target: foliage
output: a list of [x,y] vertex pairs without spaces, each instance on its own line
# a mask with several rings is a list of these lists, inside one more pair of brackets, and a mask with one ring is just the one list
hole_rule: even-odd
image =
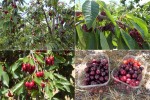
[[[102,1],[99,0],[95,1],[86,0],[82,6],[82,11],[76,11],[76,18],[75,16],[76,24],[76,47],[80,49],[149,49],[150,47],[150,24],[149,20],[150,18],[150,14],[149,10],[150,6],[149,7],[150,2],[144,5],[141,5],[141,8],[137,7],[138,8],[133,8],[132,10],[125,6],[118,5],[114,3],[111,3],[107,5]],[[76,10],[78,10],[77,7]]]
[[73,30],[74,24],[74,7],[71,7],[64,3],[59,1],[60,0],[35,0],[29,3],[27,3],[23,0],[1,0],[0,3],[3,6],[0,6],[0,45],[1,49],[56,49],[73,49],[74,44],[74,38],[72,38],[74,35],[74,28]]
[[[70,98],[74,98],[74,79],[72,75],[72,72],[74,69],[72,65],[74,53],[73,51],[48,51],[44,50],[30,51],[20,51],[15,50],[17,51],[0,51],[0,79],[0,99],[3,100],[8,100],[8,98],[12,99],[27,100],[31,100],[35,98],[35,99],[42,100],[43,98],[47,100],[58,100],[62,99],[65,100],[66,97],[72,99]],[[30,64],[31,66],[35,66],[35,68],[34,72],[30,73],[31,72],[25,72],[23,68],[23,64]],[[54,64],[50,65],[49,66],[46,62],[47,57],[50,57],[48,56],[54,57]],[[35,87],[33,88],[27,88],[25,84],[27,82],[31,82],[34,81]],[[45,75],[41,77],[37,77],[37,72],[40,72],[41,70],[44,74]],[[42,85],[40,84],[44,84],[44,86]],[[9,97],[9,93],[11,94]]]

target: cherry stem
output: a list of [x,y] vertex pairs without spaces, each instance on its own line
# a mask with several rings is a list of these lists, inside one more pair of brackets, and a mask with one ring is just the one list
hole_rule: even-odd
[[30,52],[31,56],[33,59],[35,66],[35,71],[33,72],[37,72],[38,70],[38,65],[35,61],[35,58],[33,54],[34,53],[32,49]]

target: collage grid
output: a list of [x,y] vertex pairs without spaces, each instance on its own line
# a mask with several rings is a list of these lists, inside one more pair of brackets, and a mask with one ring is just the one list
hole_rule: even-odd
[[149,66],[150,56],[150,13],[150,0],[0,0],[0,100],[150,100],[150,70]]

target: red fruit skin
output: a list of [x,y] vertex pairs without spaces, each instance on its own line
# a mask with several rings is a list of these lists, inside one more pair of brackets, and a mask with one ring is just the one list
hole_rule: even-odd
[[50,61],[49,57],[46,58],[46,63],[47,65],[51,65],[51,59]]
[[33,71],[34,73],[35,67],[36,66],[31,66],[32,73]]
[[10,92],[9,90],[8,95],[9,97],[13,97],[13,96]]
[[38,77],[40,77],[40,72],[37,72],[36,75]]
[[23,63],[22,66],[22,70],[26,72],[27,70],[26,64]]
[[45,83],[42,82],[41,85],[42,89],[43,88],[45,87]]
[[31,66],[28,62],[26,65],[27,71],[30,71],[31,67]]
[[54,61],[53,62],[52,60],[51,65],[54,65]]
[[130,74],[126,74],[126,77],[129,78],[132,76]]
[[129,84],[131,83],[131,79],[129,78],[127,78],[126,83]]
[[96,59],[94,59],[93,58],[92,63],[97,63]]
[[29,82],[25,82],[25,86],[28,88],[30,84]]
[[40,72],[38,73],[40,73],[40,77],[43,77],[44,76],[44,72],[42,71]]
[[35,83],[33,80],[32,82],[30,82],[29,86],[30,88],[34,87]]
[[54,57],[52,56],[51,56],[48,58],[52,61],[54,61]]
[[135,81],[135,85],[137,86],[141,83],[139,81]]
[[120,72],[123,76],[124,74],[125,76],[126,72],[125,70],[121,70]]
[[123,64],[127,64],[128,62],[129,61],[125,60],[124,59]]
[[122,76],[120,79],[121,81],[126,82],[127,78],[126,76]]

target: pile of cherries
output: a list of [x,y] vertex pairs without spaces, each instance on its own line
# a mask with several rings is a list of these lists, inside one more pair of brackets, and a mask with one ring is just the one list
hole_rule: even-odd
[[115,73],[113,73],[115,78],[130,85],[131,86],[139,86],[140,82],[142,79],[142,70],[145,68],[141,67],[141,63],[138,61],[132,58],[129,58],[123,61],[123,62],[119,67]]
[[100,60],[93,59],[93,60],[86,63],[86,66],[88,66],[84,69],[85,73],[85,78],[83,79],[84,83],[84,85],[91,85],[102,84],[108,81],[109,79],[109,67],[108,60],[106,59],[98,59]]
[[34,72],[35,68],[35,66],[32,66],[28,63],[25,64],[24,62],[22,65],[22,70],[25,72],[29,72],[31,74]]
[[135,39],[135,40],[138,44],[140,48],[143,48],[143,43],[144,41],[142,37],[139,32],[135,29],[132,29],[129,33],[131,37]]

